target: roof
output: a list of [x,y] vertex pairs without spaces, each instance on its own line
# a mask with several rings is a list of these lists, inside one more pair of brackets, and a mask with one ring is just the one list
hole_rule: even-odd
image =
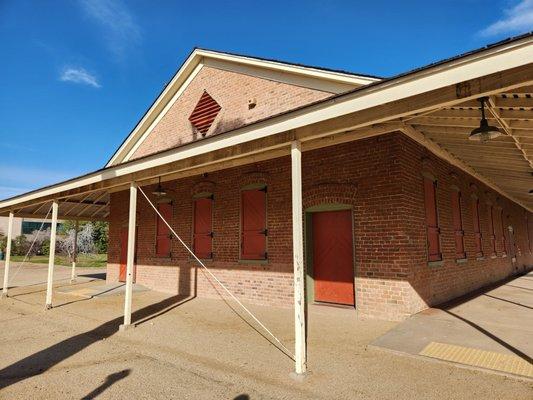
[[[342,94],[274,116],[227,132],[176,148],[167,150],[125,163],[107,167],[86,175],[10,198],[0,202],[0,208],[7,208],[42,195],[46,195],[82,185],[82,181],[93,182],[99,181],[123,174],[127,171],[140,170],[156,160],[158,165],[186,157],[203,146],[206,152],[210,151],[215,141],[220,146],[239,135],[243,136],[242,141],[249,140],[252,132],[254,138],[274,134],[296,126],[308,125],[318,121],[331,120],[337,116],[368,108],[375,104],[389,103],[408,96],[402,91],[407,85],[414,90],[413,93],[424,93],[433,88],[460,81],[457,75],[461,67],[463,72],[460,76],[465,80],[474,77],[510,68],[517,65],[530,65],[533,58],[531,54],[531,32],[514,38],[507,39],[494,44],[413,70],[379,82],[369,84]],[[490,57],[497,58],[497,65]],[[370,97],[374,103],[369,103]],[[96,179],[97,174],[100,178]]]

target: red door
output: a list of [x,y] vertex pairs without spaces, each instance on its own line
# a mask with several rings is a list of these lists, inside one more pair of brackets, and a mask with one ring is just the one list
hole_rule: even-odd
[[354,288],[352,223],[351,210],[344,211],[322,212],[313,213],[312,217],[313,239],[313,264],[315,291],[315,301],[354,305]]
[[201,198],[194,201],[194,225],[193,236],[194,252],[199,258],[206,259],[212,258],[212,240],[213,235],[212,228],[212,206],[213,200],[210,198]]
[[[121,282],[126,282],[127,262],[127,253],[128,233],[128,229],[129,228],[125,227],[121,229],[120,236],[120,258],[119,281]],[[133,282],[135,282],[135,267],[134,265],[133,278]]]

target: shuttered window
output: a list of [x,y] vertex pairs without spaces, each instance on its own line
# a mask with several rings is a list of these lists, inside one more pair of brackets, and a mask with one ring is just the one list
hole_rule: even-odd
[[456,254],[456,259],[462,259],[466,258],[464,247],[464,234],[462,218],[461,209],[461,192],[453,190],[451,196],[452,214],[454,230],[454,234]]
[[194,217],[193,240],[193,246],[196,256],[203,259],[209,259],[213,257],[212,249],[213,233],[212,222],[213,200],[212,196],[205,198],[198,198],[194,200]]
[[531,241],[530,234],[529,217],[527,211],[525,213],[525,222],[527,237],[527,244],[528,250],[531,254]]
[[442,256],[440,250],[440,230],[438,224],[438,218],[436,196],[436,181],[428,178],[424,178],[424,186],[425,204],[426,214],[427,236],[428,261],[438,261],[442,259]]
[[267,259],[266,244],[267,229],[266,224],[266,187],[262,189],[243,190],[241,202],[242,206],[241,213],[241,258],[253,260],[263,259]]
[[500,210],[501,230],[501,238],[503,253],[505,254],[507,253],[507,249],[506,236],[507,228],[505,224],[504,217],[504,210],[502,209]]
[[494,256],[496,255],[496,236],[494,220],[494,213],[495,211],[493,206],[489,204],[487,208],[488,212],[488,220],[490,237],[491,251],[491,255]]
[[[157,214],[156,233],[156,256],[170,256],[171,250],[171,238],[170,229]],[[169,223],[171,223],[172,215],[172,203],[158,203],[157,208],[162,217]]]
[[479,257],[483,257],[482,242],[482,238],[480,226],[479,207],[479,199],[475,198],[472,201],[472,210],[473,220],[474,236],[476,256]]

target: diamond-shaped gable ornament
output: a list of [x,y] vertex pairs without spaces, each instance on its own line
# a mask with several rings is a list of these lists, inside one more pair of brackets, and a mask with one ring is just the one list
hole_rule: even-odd
[[204,136],[208,131],[222,107],[205,91],[204,91],[193,111],[189,117],[189,120],[196,129]]

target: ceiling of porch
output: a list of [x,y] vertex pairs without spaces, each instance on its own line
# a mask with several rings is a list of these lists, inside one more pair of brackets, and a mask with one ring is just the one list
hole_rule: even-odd
[[[106,220],[109,214],[109,194],[107,190],[105,191],[99,191],[73,196],[63,199],[58,202],[58,218],[65,220],[71,219],[74,220]],[[16,211],[16,217],[35,217],[43,218],[51,209],[52,202],[50,201],[38,204],[29,205]],[[51,210],[47,218],[51,219]]]
[[485,113],[490,125],[498,126],[505,134],[484,143],[468,140],[470,132],[479,125],[481,112],[479,102],[475,100],[418,114],[403,118],[402,122],[410,126],[469,166],[479,174],[491,181],[505,192],[533,209],[533,196],[528,193],[533,187],[533,86],[526,86],[491,96],[485,106]]

